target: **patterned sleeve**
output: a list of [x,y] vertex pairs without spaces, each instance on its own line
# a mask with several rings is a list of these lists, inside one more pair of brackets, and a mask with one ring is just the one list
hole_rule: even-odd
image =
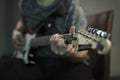
[[[80,29],[85,29],[87,26],[87,20],[82,7],[80,6],[79,6],[78,2],[75,6],[73,17],[73,23],[76,27],[76,31]],[[75,19],[75,23],[74,21]]]
[[67,22],[66,22],[68,30],[69,30],[69,29],[73,24],[76,28],[76,32],[77,31],[81,29],[86,29],[87,25],[87,20],[82,7],[80,5],[79,0],[73,0],[70,6],[69,10],[68,14],[69,12],[68,17]]

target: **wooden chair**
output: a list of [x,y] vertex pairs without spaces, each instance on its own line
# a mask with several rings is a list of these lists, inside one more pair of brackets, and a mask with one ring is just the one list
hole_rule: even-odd
[[[90,61],[89,59],[90,63],[91,67],[92,67],[93,73],[95,80],[110,80],[110,51],[109,54],[105,55],[101,55],[97,54],[97,51],[93,50],[89,52],[90,56]],[[89,15],[87,16],[88,22],[88,27],[93,27],[107,32],[111,34],[112,34],[112,26],[113,22],[114,12],[113,10],[110,10],[106,11],[99,13],[91,15]]]

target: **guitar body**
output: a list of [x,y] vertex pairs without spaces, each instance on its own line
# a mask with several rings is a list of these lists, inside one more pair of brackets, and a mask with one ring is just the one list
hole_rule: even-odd
[[[25,38],[26,42],[24,43],[26,43],[24,47],[25,51],[23,58],[25,64],[26,64],[30,63],[29,58],[30,45],[32,39],[36,37],[36,34],[30,35],[32,34],[26,34]],[[32,62],[31,61],[31,63],[32,63]]]

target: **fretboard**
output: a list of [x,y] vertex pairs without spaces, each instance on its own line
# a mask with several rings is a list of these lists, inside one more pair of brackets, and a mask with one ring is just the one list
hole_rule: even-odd
[[30,43],[30,46],[33,47],[46,46],[50,44],[49,40],[51,36],[43,36],[45,37],[41,37],[33,38]]
[[[50,41],[49,41],[51,36],[40,36],[42,37],[38,37],[31,39],[30,43],[30,47],[34,47],[33,48],[35,47],[44,46],[50,45]],[[66,40],[73,40],[75,38],[72,38],[70,34],[62,34],[62,37]]]

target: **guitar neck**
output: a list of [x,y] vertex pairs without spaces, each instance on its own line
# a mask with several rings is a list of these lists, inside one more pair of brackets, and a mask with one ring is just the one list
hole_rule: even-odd
[[42,46],[46,46],[50,44],[49,40],[51,36],[45,36],[43,37],[39,37],[31,39],[30,46],[30,47],[34,47],[32,48]]
[[[30,47],[34,47],[33,48],[35,47],[44,46],[50,45],[50,41],[49,41],[51,36],[52,35],[48,36],[44,36],[38,37],[31,39],[30,43]],[[62,34],[63,38],[67,40],[68,38],[68,40],[72,40],[75,39],[71,37],[70,34]]]

